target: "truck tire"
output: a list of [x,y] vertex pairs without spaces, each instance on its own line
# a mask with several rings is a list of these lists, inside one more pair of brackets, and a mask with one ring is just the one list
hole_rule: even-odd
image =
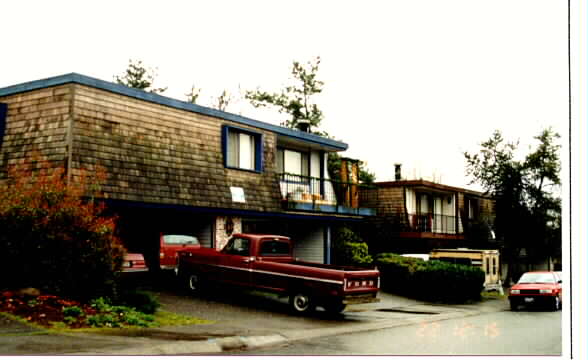
[[328,313],[334,314],[338,314],[342,312],[345,309],[346,305],[339,301],[337,302],[333,302],[327,303],[323,305],[325,309]]
[[518,310],[518,306],[519,306],[518,302],[514,301],[515,300],[510,300],[510,310],[512,311],[516,311]]
[[313,300],[309,295],[304,292],[296,292],[291,294],[289,298],[289,303],[294,313],[299,314],[306,314],[314,311],[315,307]]
[[195,273],[190,273],[186,274],[183,274],[180,278],[182,282],[186,289],[187,290],[191,293],[197,293],[201,290],[202,284],[202,283],[201,279],[199,275]]

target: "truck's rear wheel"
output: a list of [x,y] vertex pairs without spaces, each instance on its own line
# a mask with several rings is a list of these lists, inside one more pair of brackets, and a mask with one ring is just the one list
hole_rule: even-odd
[[338,314],[340,313],[345,309],[346,305],[341,302],[332,302],[325,304],[324,307],[327,312],[334,314]]
[[291,307],[294,312],[299,314],[308,313],[313,311],[315,307],[311,297],[307,294],[302,292],[297,292],[289,296],[289,302]]

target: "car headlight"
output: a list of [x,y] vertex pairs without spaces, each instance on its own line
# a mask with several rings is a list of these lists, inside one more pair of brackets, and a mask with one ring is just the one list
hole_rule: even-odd
[[515,290],[511,290],[511,294],[520,294],[520,290],[514,289]]
[[541,294],[551,294],[552,292],[552,290],[550,289],[540,289],[539,292]]

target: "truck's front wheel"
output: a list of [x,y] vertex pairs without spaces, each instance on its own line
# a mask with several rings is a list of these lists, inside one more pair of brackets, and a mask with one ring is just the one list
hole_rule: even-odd
[[187,283],[187,287],[190,292],[196,292],[200,290],[201,286],[201,281],[200,277],[196,274],[188,274],[185,278],[185,282]]
[[290,296],[289,302],[291,307],[294,312],[299,314],[308,313],[313,311],[315,306],[313,302],[311,297],[307,294],[300,292],[296,292]]

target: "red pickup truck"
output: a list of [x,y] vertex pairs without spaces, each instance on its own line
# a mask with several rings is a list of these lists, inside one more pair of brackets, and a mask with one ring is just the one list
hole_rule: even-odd
[[181,250],[179,254],[178,275],[191,291],[200,291],[203,283],[219,283],[276,293],[288,297],[291,308],[297,313],[305,313],[313,311],[318,304],[330,312],[338,313],[344,310],[345,305],[378,302],[379,278],[379,270],[345,266],[339,266],[299,261],[293,258],[291,240],[287,237],[274,235],[235,234],[222,250],[203,248],[188,250]]

